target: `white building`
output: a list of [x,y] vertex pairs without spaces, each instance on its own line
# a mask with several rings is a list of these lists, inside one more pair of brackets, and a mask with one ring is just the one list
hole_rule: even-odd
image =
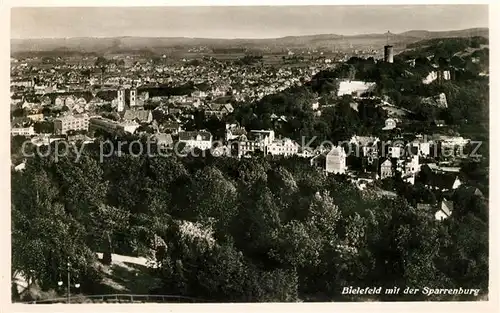
[[134,121],[123,121],[119,123],[119,126],[124,130],[122,131],[127,132],[133,134],[136,130],[136,129],[140,127],[140,126],[141,125]]
[[21,136],[31,136],[35,135],[35,132],[33,126],[29,126],[31,127],[21,127],[11,128],[11,135],[14,136],[18,135]]
[[462,147],[466,145],[466,144],[470,142],[470,139],[466,139],[462,137],[450,136],[440,136],[440,141],[441,139],[442,146],[447,147]]
[[430,155],[431,143],[429,142],[420,142],[419,144],[419,148],[420,154],[424,157],[426,157]]
[[196,148],[203,150],[212,149],[212,133],[205,131],[180,131],[179,134],[179,142],[184,143],[189,147]]
[[93,131],[98,130],[102,130],[111,133],[123,132],[134,133],[136,129],[140,126],[137,122],[133,121],[129,121],[119,122],[104,118],[97,117],[95,118],[91,118],[90,121],[89,130]]
[[275,134],[273,130],[251,130],[249,135],[249,139],[261,142],[266,146],[272,143],[275,139]]
[[438,77],[438,75],[436,71],[433,71],[429,73],[422,81],[423,84],[429,84],[436,80]]
[[405,173],[408,175],[418,173],[420,170],[419,156],[417,155],[413,155],[411,158],[411,160],[405,164]]
[[371,91],[376,85],[376,83],[359,81],[341,81],[339,85],[339,87],[337,95],[339,96],[348,95],[352,95],[359,96],[364,93],[367,92]]
[[385,122],[385,127],[384,125],[383,130],[391,130],[395,128],[396,128],[396,120],[392,118],[387,118]]
[[346,154],[344,150],[341,146],[337,147],[334,147],[330,150],[326,156],[326,165],[325,170],[330,173],[339,174],[343,174],[345,173],[347,169],[346,162]]
[[444,221],[442,220],[446,219],[451,216],[453,209],[453,202],[451,201],[447,201],[445,198],[441,203],[441,205],[439,209],[435,214],[435,219],[439,221]]
[[388,149],[388,153],[390,158],[394,158],[398,159],[402,156],[404,152],[404,148],[399,146],[390,146]]
[[54,132],[57,134],[65,134],[71,130],[88,130],[89,124],[89,116],[86,114],[79,115],[68,115],[58,118],[54,120]]
[[285,139],[277,140],[273,141],[270,145],[267,146],[267,153],[273,155],[282,155],[286,157],[289,156],[295,155],[298,153],[299,149],[300,146],[294,141],[290,139],[286,138]]
[[437,72],[435,71],[431,71],[422,81],[422,83],[426,84],[430,84],[431,83],[437,79],[441,77],[444,80],[449,80],[451,79],[451,75],[450,71],[446,70],[446,71]]

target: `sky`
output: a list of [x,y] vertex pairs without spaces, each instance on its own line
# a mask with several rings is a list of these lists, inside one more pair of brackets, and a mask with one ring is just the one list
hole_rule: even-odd
[[243,6],[223,7],[217,6],[191,7],[39,7],[11,8],[11,38],[19,39],[36,38],[99,37],[133,36],[150,37],[192,37],[215,38],[274,38],[286,36],[321,34],[331,34],[348,35],[385,32],[398,33],[410,30],[428,30],[432,31],[464,29],[478,27],[488,27],[488,5],[440,5],[396,6],[392,5],[364,6],[347,6]]

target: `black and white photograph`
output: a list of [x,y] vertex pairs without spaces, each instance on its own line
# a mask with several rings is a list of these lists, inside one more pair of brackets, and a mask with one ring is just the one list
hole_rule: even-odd
[[324,5],[72,6],[10,7],[10,49],[10,81],[10,223],[11,302],[29,307],[74,304],[144,304],[408,302],[491,302],[490,278],[490,37],[488,4],[364,5]]

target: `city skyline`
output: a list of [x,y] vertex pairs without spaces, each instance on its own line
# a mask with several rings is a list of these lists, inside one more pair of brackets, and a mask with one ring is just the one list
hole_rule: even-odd
[[[278,38],[289,36],[302,36],[324,34],[352,35],[390,32],[395,34],[413,30],[444,31],[488,27],[488,5],[435,5],[391,6],[387,5],[369,6],[241,6],[223,7],[219,6],[179,7],[63,7],[11,8],[11,39],[69,38],[80,37],[172,37],[238,39]],[[466,14],[468,19],[455,19]]]

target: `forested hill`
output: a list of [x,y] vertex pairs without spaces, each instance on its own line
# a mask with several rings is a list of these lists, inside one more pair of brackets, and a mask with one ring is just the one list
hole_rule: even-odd
[[[91,53],[122,53],[135,51],[145,53],[164,53],[166,49],[180,49],[188,47],[205,46],[215,49],[226,49],[230,51],[236,49],[260,49],[266,47],[276,49],[288,49],[333,48],[342,50],[363,49],[383,46],[387,41],[387,34],[364,34],[348,36],[344,36],[337,34],[327,34],[304,36],[292,36],[268,39],[224,39],[175,37],[169,38],[126,37],[106,38],[92,38],[88,37],[72,38],[17,39],[11,39],[11,53],[28,52],[39,52],[48,51],[72,53],[77,51]],[[391,35],[391,40],[399,46],[403,46],[425,39],[438,38],[479,36],[488,38],[490,32],[486,27],[451,31],[411,31]]]
[[[317,73],[311,81],[300,87],[295,86],[278,93],[267,96],[256,102],[239,104],[234,114],[235,119],[249,129],[260,129],[273,128],[280,135],[298,140],[303,136],[310,138],[317,136],[319,140],[330,140],[334,142],[345,140],[355,133],[359,135],[383,135],[382,127],[388,114],[377,106],[380,101],[354,99],[350,96],[336,97],[339,80],[350,79],[376,83],[376,87],[370,95],[386,99],[392,104],[412,112],[408,119],[419,122],[412,131],[426,133],[429,129],[429,125],[437,119],[443,120],[459,132],[476,137],[483,137],[488,132],[489,104],[489,77],[483,75],[489,71],[489,55],[488,40],[482,37],[471,38],[449,38],[418,42],[414,47],[396,56],[393,65],[371,58],[365,59],[354,57],[334,68]],[[435,96],[443,92],[447,96],[448,108],[442,109],[423,104],[422,98]],[[421,81],[432,71],[449,71],[453,79],[446,81],[436,81],[430,84],[425,84]],[[273,120],[272,115],[286,116],[287,122],[277,123]],[[311,107],[314,102],[319,102],[321,113],[320,117]],[[471,133],[471,125],[475,125],[477,132]],[[357,110],[350,106],[353,102],[358,104]]]

